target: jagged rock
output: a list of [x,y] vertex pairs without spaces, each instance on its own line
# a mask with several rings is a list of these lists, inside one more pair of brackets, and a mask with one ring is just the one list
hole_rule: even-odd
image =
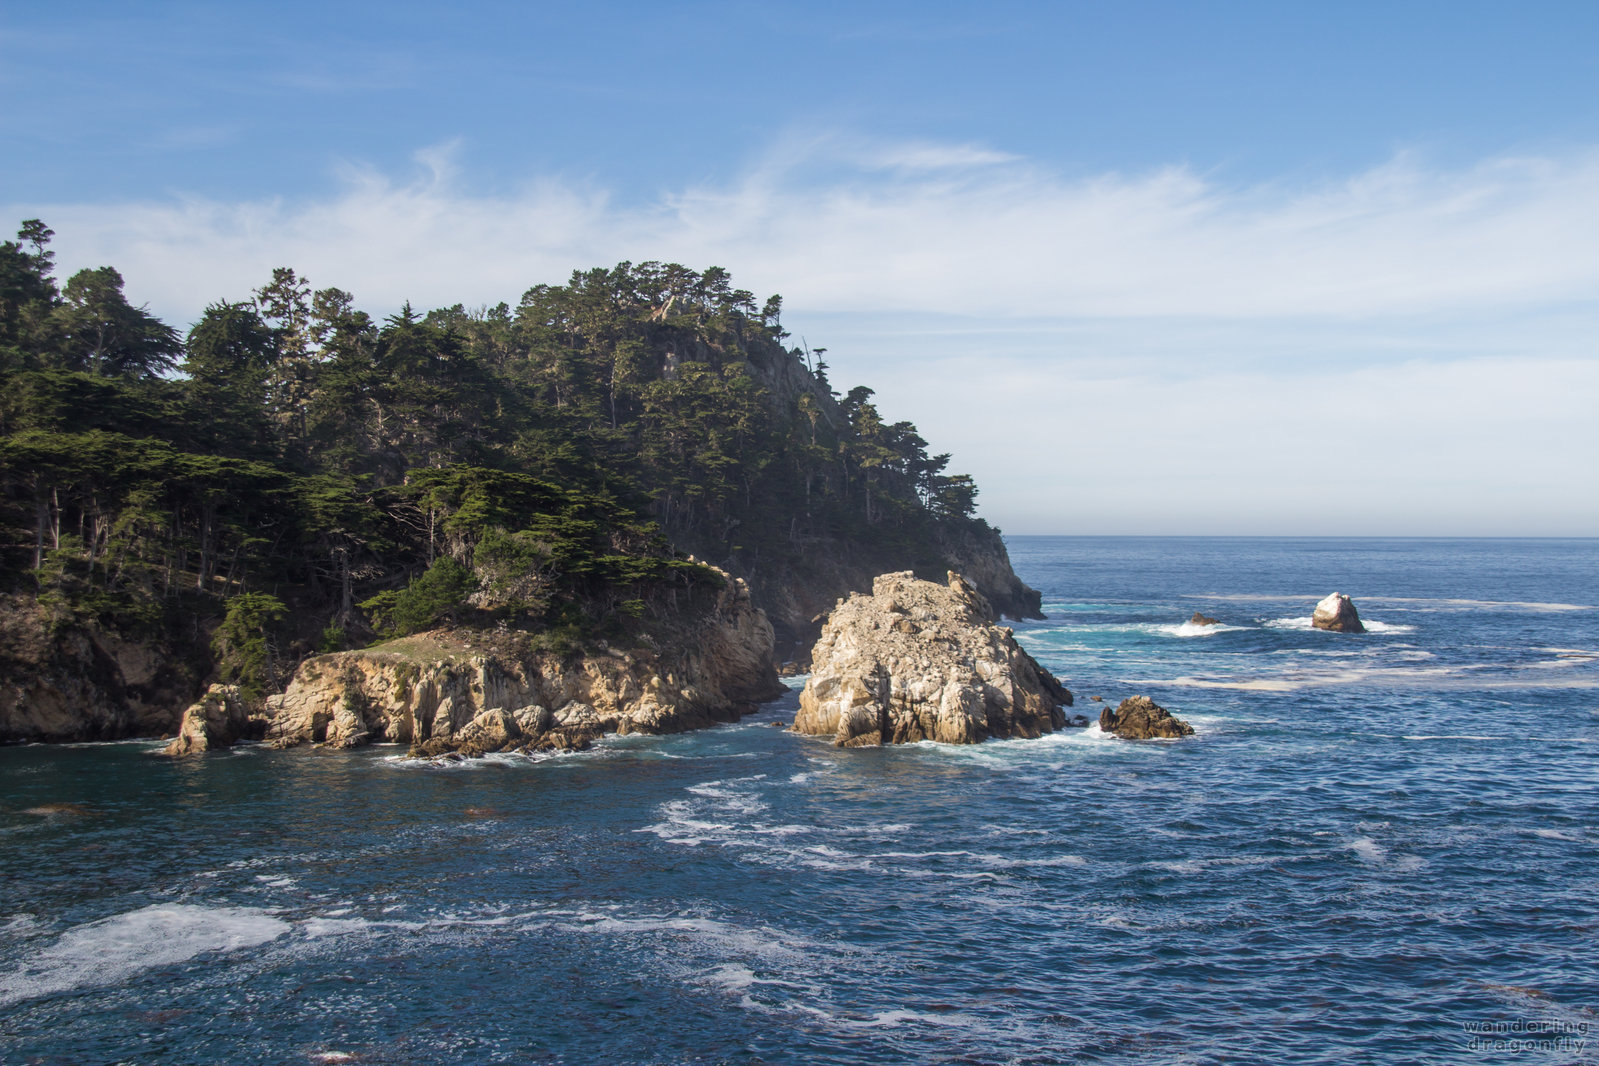
[[458,751],[463,755],[472,756],[502,751],[515,747],[522,736],[521,727],[513,715],[502,709],[491,709],[475,717],[452,737]]
[[345,748],[377,740],[409,744],[414,755],[433,757],[452,752],[468,755],[507,750],[580,750],[608,732],[669,733],[730,721],[783,692],[772,662],[772,630],[742,581],[730,578],[713,603],[666,638],[625,650],[600,644],[578,655],[540,650],[530,634],[440,631],[418,634],[363,650],[316,656],[302,664],[283,694],[267,698],[267,741],[278,748],[313,743]]
[[1312,624],[1315,628],[1332,631],[1362,633],[1366,630],[1350,597],[1341,593],[1333,592],[1316,605],[1312,617]]
[[1147,697],[1134,696],[1123,700],[1114,711],[1107,707],[1101,713],[1099,724],[1102,731],[1128,739],[1173,738],[1194,734],[1194,730],[1189,724],[1175,717]]
[[1196,626],[1208,626],[1221,624],[1219,619],[1207,616],[1199,612],[1195,612],[1190,619],[1188,624]]
[[203,637],[191,642],[145,633],[122,633],[99,623],[79,620],[63,607],[40,603],[36,595],[0,594],[0,743],[108,740],[131,736],[170,736],[179,726],[184,710],[201,690],[193,664]]
[[1036,737],[1065,725],[1061,704],[1071,704],[1071,694],[1016,643],[1011,629],[997,626],[990,603],[962,576],[950,571],[946,585],[919,580],[908,571],[876,577],[872,595],[853,594],[834,609],[811,656],[811,676],[802,692],[793,732],[829,736],[841,747],[933,740],[950,743],[975,743],[991,737]]
[[183,712],[178,736],[162,752],[167,755],[182,756],[199,753],[215,748],[225,748],[242,739],[259,738],[266,722],[258,716],[252,716],[251,708],[236,685],[212,684],[202,698]]

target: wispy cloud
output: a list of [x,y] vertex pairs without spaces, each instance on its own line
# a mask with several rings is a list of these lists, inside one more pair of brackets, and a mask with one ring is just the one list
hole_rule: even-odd
[[652,203],[617,203],[599,186],[563,180],[533,180],[514,195],[478,196],[462,188],[447,145],[422,152],[420,173],[407,181],[370,171],[351,171],[338,195],[311,201],[269,200],[233,203],[202,199],[116,204],[13,204],[10,215],[43,215],[57,230],[63,263],[116,262],[156,307],[181,318],[215,295],[244,292],[275,265],[289,264],[380,306],[513,298],[528,284],[560,278],[575,267],[646,257],[725,265],[748,287],[783,292],[791,304],[821,310],[930,310],[985,316],[1360,316],[1431,313],[1590,299],[1599,280],[1599,152],[1552,158],[1500,158],[1449,171],[1404,156],[1360,174],[1311,186],[1231,186],[1185,168],[1067,179],[983,146],[912,144],[864,146],[822,138],[769,154],[739,180],[665,192]]

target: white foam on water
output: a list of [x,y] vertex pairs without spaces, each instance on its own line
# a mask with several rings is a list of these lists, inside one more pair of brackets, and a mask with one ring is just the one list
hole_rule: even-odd
[[71,928],[15,972],[0,976],[0,1005],[76,989],[120,983],[147,969],[181,963],[210,952],[230,952],[267,943],[290,932],[291,924],[257,908],[211,907],[188,904],[159,904]]
[[1353,851],[1362,861],[1372,865],[1380,865],[1387,860],[1387,850],[1367,837],[1358,837],[1348,846],[1348,850]]
[[312,917],[303,921],[295,923],[297,931],[306,938],[317,939],[332,936],[340,936],[369,931],[375,928],[372,922],[361,918]]
[[1165,634],[1182,638],[1205,637],[1212,636],[1224,632],[1232,632],[1245,631],[1253,627],[1237,626],[1224,623],[1220,624],[1200,625],[1186,621],[1180,624],[1170,625],[1171,624],[1157,626],[1158,631]]
[[1582,838],[1568,834],[1559,830],[1547,829],[1536,829],[1533,831],[1536,836],[1543,838],[1571,842],[1582,842]]
[[[1314,626],[1311,616],[1296,616],[1266,620],[1263,625],[1269,628],[1319,632],[1326,632],[1332,635],[1344,635],[1325,630],[1321,630]],[[1380,634],[1397,634],[1410,633],[1416,631],[1416,626],[1402,623],[1390,623],[1363,617],[1361,621],[1369,633]]]
[[1447,740],[1496,741],[1513,740],[1517,738],[1507,736],[1462,734],[1441,734],[1431,735],[1424,734],[1420,735],[1401,735],[1400,739],[1415,741]]
[[1054,867],[1083,866],[1088,865],[1088,860],[1082,856],[1074,854],[1066,854],[1057,856],[1033,858],[1012,858],[995,855],[978,855],[977,859],[987,865],[1001,869],[1041,867],[1050,868]]
[[1198,688],[1238,690],[1243,691],[1283,692],[1294,691],[1311,683],[1307,681],[1294,681],[1283,679],[1262,679],[1232,680],[1200,678],[1185,675],[1170,680],[1160,679],[1143,679],[1133,682],[1137,684],[1157,684]]
[[906,1025],[924,1025],[945,1028],[972,1029],[985,1029],[990,1028],[984,1020],[975,1016],[956,1013],[932,1013],[903,1008],[896,1008],[874,1013],[870,1018],[861,1019],[833,1016],[830,1020],[832,1024],[841,1028],[854,1030],[896,1028]]

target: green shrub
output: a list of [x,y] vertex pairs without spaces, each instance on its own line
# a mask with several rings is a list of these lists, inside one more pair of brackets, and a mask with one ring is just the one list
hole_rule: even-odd
[[430,627],[458,614],[465,608],[467,599],[479,585],[471,571],[448,556],[441,556],[420,576],[412,580],[405,590],[386,591],[361,603],[361,607],[372,619],[375,627],[386,637],[404,636]]

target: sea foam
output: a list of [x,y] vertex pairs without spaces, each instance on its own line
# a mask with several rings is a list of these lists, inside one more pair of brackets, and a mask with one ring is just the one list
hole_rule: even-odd
[[146,969],[185,962],[207,952],[230,952],[267,943],[290,931],[289,923],[256,908],[213,907],[185,904],[158,904],[72,928],[14,972],[0,976],[0,1005],[85,987],[117,984]]

